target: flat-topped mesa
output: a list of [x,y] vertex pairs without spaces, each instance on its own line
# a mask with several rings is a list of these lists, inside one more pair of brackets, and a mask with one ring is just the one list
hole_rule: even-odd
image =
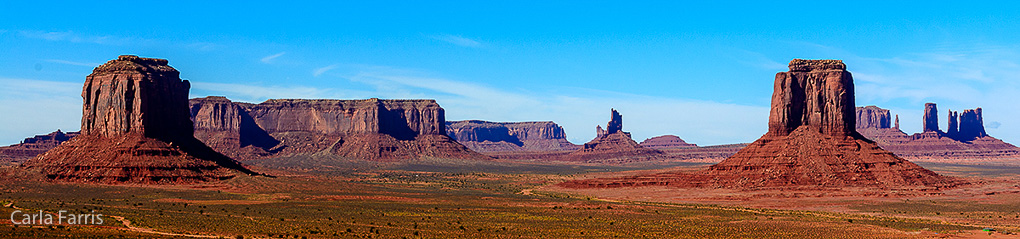
[[939,129],[938,122],[938,114],[937,105],[934,103],[926,103],[925,106],[923,118],[923,132],[943,132]]
[[774,91],[772,98],[768,136],[785,136],[802,126],[807,126],[820,133],[835,136],[850,136],[855,132],[855,115],[854,88],[851,73],[845,70],[845,65],[840,60],[804,60],[796,59],[790,62],[790,72],[777,72],[775,80]]
[[888,109],[883,109],[876,106],[867,106],[865,107],[856,107],[856,129],[870,128],[883,129],[890,128],[890,121],[891,117]]
[[112,60],[96,68],[86,79],[82,94],[84,105],[80,132],[84,135],[95,134],[109,137],[125,133],[138,133],[148,137],[162,140],[167,142],[190,138],[193,131],[189,113],[187,109],[190,84],[187,80],[181,80],[177,70],[167,65],[168,61],[164,59],[143,58],[135,56],[123,55],[116,60]]
[[278,154],[309,154],[323,151],[344,157],[368,160],[398,160],[431,157],[469,159],[489,159],[483,155],[473,152],[446,135],[445,111],[433,100],[388,100],[375,98],[358,100],[310,99],[271,99],[259,104],[236,103],[220,97],[210,98],[191,99],[195,124],[197,128],[196,136],[220,152],[244,159],[262,158]]
[[0,147],[0,162],[4,161],[19,162],[30,159],[36,156],[52,149],[78,135],[78,132],[71,132],[65,133],[58,129],[57,131],[44,135],[38,135],[22,140],[21,143],[8,146]]
[[387,134],[399,139],[412,139],[419,135],[446,135],[445,122],[445,111],[433,100],[382,100],[374,98],[362,100],[313,100],[291,99],[274,99],[252,106],[248,109],[259,125],[268,132],[307,131],[333,135],[344,134],[373,133],[380,133]]
[[81,95],[83,99],[82,130],[80,135],[73,138],[23,164],[27,168],[40,170],[49,179],[84,182],[113,183],[184,183],[226,179],[238,175],[230,169],[249,174],[255,174],[230,158],[214,151],[194,137],[188,98],[190,83],[181,79],[177,70],[167,64],[167,60],[146,58],[134,56],[121,56],[98,67],[86,78]]
[[449,136],[473,150],[481,152],[524,151],[548,151],[571,150],[577,149],[579,147],[566,140],[565,132],[562,127],[551,121],[535,122],[493,122],[477,120],[467,120],[465,121],[452,121],[446,122],[446,129]]

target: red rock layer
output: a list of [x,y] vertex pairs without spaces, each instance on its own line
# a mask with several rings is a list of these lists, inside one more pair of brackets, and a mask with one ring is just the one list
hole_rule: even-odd
[[49,151],[24,163],[23,167],[40,171],[51,179],[70,181],[108,183],[130,182],[135,183],[185,183],[229,178],[235,175],[233,169],[243,173],[254,174],[235,161],[210,149],[192,136],[193,128],[189,114],[187,97],[190,83],[180,79],[178,71],[168,65],[166,60],[160,59],[140,58],[136,56],[121,56],[116,60],[112,60],[98,67],[87,77],[83,90],[83,110],[81,134]]
[[769,120],[769,132],[734,155],[706,170],[692,173],[669,173],[617,179],[599,179],[566,182],[560,185],[567,187],[602,187],[658,185],[747,189],[790,188],[798,189],[817,188],[850,187],[935,189],[957,185],[953,178],[944,177],[898,157],[859,135],[855,129],[853,78],[840,60],[795,60],[790,62],[790,72],[782,72],[776,75],[775,88],[772,99],[772,109]]
[[446,129],[449,136],[475,151],[482,152],[527,151],[550,151],[575,150],[581,147],[568,142],[562,127],[551,121],[539,122],[492,122],[476,120],[446,122]]
[[674,135],[664,135],[647,139],[638,144],[645,148],[658,149],[681,148],[696,147],[698,145],[688,143],[679,137]]
[[488,157],[474,152],[446,136],[444,110],[433,100],[316,100],[274,99],[258,104],[236,103],[221,97],[191,99],[191,107],[199,139],[214,147],[217,151],[232,154],[241,159],[253,159],[292,154],[310,154],[324,151],[340,156],[365,160],[388,161],[434,157],[465,159],[488,159]]
[[66,141],[78,135],[78,132],[74,132],[64,133],[59,130],[45,135],[37,135],[31,138],[27,138],[20,143],[8,146],[0,147],[0,161],[19,162],[25,161],[54,148]]

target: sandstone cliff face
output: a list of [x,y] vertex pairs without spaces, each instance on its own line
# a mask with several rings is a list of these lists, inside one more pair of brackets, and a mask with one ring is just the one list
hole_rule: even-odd
[[647,139],[638,144],[645,148],[658,149],[681,148],[696,147],[698,145],[688,143],[679,137],[674,135],[664,135]]
[[81,132],[85,134],[107,136],[114,136],[124,133],[138,133],[147,137],[168,141],[190,138],[193,131],[187,107],[187,94],[191,84],[187,80],[180,80],[178,71],[168,65],[168,61],[164,59],[141,58],[136,56],[125,55],[96,68],[86,79],[82,94],[83,100],[83,114]]
[[769,134],[773,136],[783,136],[787,135],[801,126],[808,126],[821,133],[833,136],[847,135],[854,132],[854,90],[850,73],[845,70],[845,66],[842,61],[834,60],[802,60],[796,59],[790,62],[790,71],[777,73],[776,77],[769,121]]
[[889,110],[880,108],[876,106],[867,106],[865,107],[856,107],[856,129],[869,128],[875,128],[879,129],[890,128],[890,115]]
[[981,108],[974,109],[963,110],[965,111],[959,116],[959,127],[957,135],[952,135],[950,136],[956,138],[959,140],[967,141],[987,136],[987,134],[983,125],[983,117]]
[[543,151],[576,150],[579,146],[573,144],[566,140],[565,133],[561,127],[552,121],[540,122],[492,122],[476,120],[446,122],[447,135],[475,151],[482,152],[523,151]]
[[910,136],[899,130],[898,115],[897,115],[895,128],[890,128],[889,123],[890,115],[889,110],[874,106],[856,107],[857,117],[856,128],[857,132],[869,139],[873,140],[880,145],[904,143],[910,140]]
[[422,157],[446,157],[472,159],[488,158],[470,150],[452,140],[446,139],[445,112],[434,100],[320,100],[274,99],[258,104],[236,103],[221,97],[191,99],[193,117],[197,129],[196,136],[219,151],[227,153],[234,152],[235,157],[243,159],[256,159],[275,155],[308,154],[322,151],[345,157],[367,160],[392,160],[415,159]]
[[938,112],[936,104],[932,103],[926,103],[924,112],[923,121],[923,132],[940,132],[938,124]]
[[233,169],[244,173],[253,174],[235,161],[213,151],[192,136],[193,129],[188,110],[188,81],[180,80],[178,71],[168,65],[166,60],[160,59],[140,58],[136,56],[122,56],[98,67],[86,79],[82,92],[83,102],[82,131],[80,135],[23,164],[25,168],[38,169],[50,179],[72,181],[110,183],[128,182],[137,183],[178,183],[216,180],[234,177]]
[[936,189],[956,185],[954,179],[942,176],[900,158],[860,136],[855,129],[853,79],[841,61],[831,60],[802,60],[796,59],[790,62],[790,71],[777,74],[769,123],[769,132],[734,155],[706,170],[693,173],[667,173],[618,179],[605,179],[572,181],[560,185],[567,187],[606,187],[660,185],[687,187],[736,188],[743,189],[784,188],[802,189],[811,188],[867,187],[872,188]]
[[45,135],[37,135],[33,137],[24,139],[21,143],[8,146],[0,147],[0,161],[19,162],[27,160],[52,149],[78,135],[78,132],[71,132],[65,133],[59,130]]

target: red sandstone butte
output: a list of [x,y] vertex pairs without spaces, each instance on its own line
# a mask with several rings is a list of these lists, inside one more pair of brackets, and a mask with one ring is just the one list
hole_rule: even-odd
[[475,151],[482,152],[531,151],[552,151],[575,150],[581,147],[567,141],[563,128],[551,121],[535,122],[493,122],[477,120],[467,120],[463,121],[450,121],[446,122],[447,135]]
[[233,178],[238,172],[254,174],[235,161],[212,150],[193,137],[193,128],[188,109],[188,93],[191,83],[180,79],[178,71],[167,64],[167,60],[125,55],[97,67],[86,79],[82,92],[83,106],[81,134],[49,151],[23,163],[24,168],[38,170],[50,179],[79,182],[116,183],[187,183]]
[[632,139],[630,133],[622,131],[623,124],[621,115],[614,109],[611,112],[611,119],[607,124],[605,133],[586,143],[579,149],[566,155],[561,156],[558,160],[591,163],[621,163],[640,162],[660,160],[665,159],[665,153],[655,149],[644,148]]
[[566,187],[611,187],[657,185],[688,187],[751,189],[790,188],[799,189],[857,187],[880,188],[919,188],[923,190],[954,186],[958,182],[953,178],[942,176],[900,158],[857,133],[855,129],[855,116],[853,78],[841,60],[805,60],[795,59],[789,64],[790,72],[777,72],[769,120],[769,132],[734,155],[706,170],[690,173],[665,173],[624,178],[571,181],[560,185]]
[[191,110],[196,129],[196,137],[219,151],[241,159],[253,159],[300,154],[325,153],[353,159],[375,161],[396,161],[425,158],[472,159],[492,159],[473,151],[458,143],[446,135],[445,111],[433,100],[383,100],[379,99],[355,100],[329,100],[273,99],[257,104],[232,102],[224,97],[191,98]]

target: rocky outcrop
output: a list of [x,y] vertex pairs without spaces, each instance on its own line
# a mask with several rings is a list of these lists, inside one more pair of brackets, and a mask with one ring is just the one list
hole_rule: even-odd
[[959,115],[959,128],[956,135],[952,134],[949,136],[962,141],[968,141],[983,137],[988,136],[983,125],[983,117],[981,108],[974,109],[965,110],[962,114]]
[[[1020,157],[1020,148],[990,136],[984,132],[980,108],[971,110],[965,110],[963,114],[950,110],[947,115],[949,128],[944,133],[937,127],[931,128],[924,132],[908,135],[897,129],[857,128],[861,134],[877,143],[883,148],[893,152],[898,156],[917,161],[958,163],[975,163],[979,164],[1011,162]],[[937,112],[935,103],[926,103],[926,114]],[[926,123],[938,123],[929,121],[938,115],[927,116]]]
[[895,128],[890,128],[889,123],[890,115],[889,110],[873,106],[867,106],[865,107],[856,107],[857,116],[856,129],[860,134],[874,141],[880,145],[903,143],[910,140],[910,136],[899,130],[898,117],[897,114]]
[[599,136],[583,145],[580,149],[569,154],[563,156],[558,160],[591,163],[622,163],[652,161],[664,159],[665,155],[662,151],[642,147],[632,139],[630,133],[622,131],[622,117],[614,108],[611,112],[611,119],[607,125],[606,134]]
[[923,118],[923,132],[940,132],[938,124],[938,114],[937,105],[934,103],[926,103],[925,106]]
[[802,126],[807,126],[823,134],[834,136],[850,135],[854,130],[854,93],[852,85],[852,78],[842,62],[837,60],[793,60],[790,64],[790,71],[777,73],[776,78],[769,122],[769,135],[774,136],[785,136]]
[[65,133],[58,129],[57,131],[44,135],[37,135],[33,137],[24,139],[21,143],[8,146],[0,147],[0,161],[19,162],[27,160],[52,149],[78,135],[78,132],[71,132]]
[[468,159],[487,159],[487,157],[470,150],[446,136],[445,111],[433,100],[382,100],[378,99],[356,100],[324,100],[272,99],[259,104],[237,103],[221,97],[191,99],[191,109],[197,130],[195,135],[221,152],[235,152],[235,157],[243,159],[258,159],[277,155],[306,154],[321,152],[362,160],[387,161],[437,157]]
[[82,92],[83,102],[82,130],[80,135],[23,164],[25,168],[38,170],[51,179],[82,182],[117,183],[123,182],[140,183],[183,183],[225,179],[234,177],[236,172],[254,174],[235,161],[212,150],[192,136],[193,128],[188,109],[189,82],[180,79],[178,71],[167,64],[167,60],[161,59],[142,58],[135,56],[121,56],[96,68],[86,79]]
[[623,127],[622,115],[614,109],[611,109],[611,119],[607,124],[606,130],[606,134],[611,134],[619,132],[621,132]]
[[856,107],[856,129],[868,128],[872,128],[881,129],[890,128],[890,115],[889,110],[880,108],[876,106],[867,106],[865,107]]
[[550,151],[575,150],[580,147],[567,141],[563,128],[551,121],[539,122],[492,122],[477,120],[468,120],[464,121],[446,121],[446,130],[448,135],[455,140],[473,150],[479,152],[529,151]]
[[697,147],[697,145],[688,143],[679,137],[674,135],[664,135],[647,139],[638,144],[646,148],[657,149],[682,148]]
[[954,179],[942,176],[898,157],[859,135],[855,130],[853,78],[840,60],[801,60],[797,59],[790,62],[790,71],[777,73],[769,122],[769,131],[762,137],[720,163],[710,166],[707,170],[691,173],[668,173],[613,179],[604,179],[572,181],[560,185],[567,187],[604,187],[662,185],[670,186],[751,189],[781,188],[804,189],[853,187],[918,189],[925,190],[952,186],[956,184]]

